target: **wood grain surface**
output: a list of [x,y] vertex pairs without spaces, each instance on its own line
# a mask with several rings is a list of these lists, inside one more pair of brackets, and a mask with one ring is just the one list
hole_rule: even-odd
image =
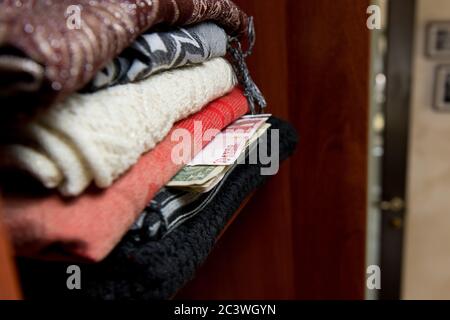
[[2,225],[1,218],[2,218],[1,207],[1,197],[0,200],[0,300],[12,300],[21,298],[16,272],[12,253],[8,237]]
[[369,32],[366,26],[368,0],[313,0],[241,0],[236,2],[256,19],[257,45],[249,64],[253,75],[269,102],[269,112],[288,120],[297,128],[300,138],[300,145],[294,157],[282,166],[280,173],[255,195],[219,242],[216,249],[199,272],[197,277],[180,292],[178,299],[363,299],[365,282],[365,249],[366,229],[369,62]]

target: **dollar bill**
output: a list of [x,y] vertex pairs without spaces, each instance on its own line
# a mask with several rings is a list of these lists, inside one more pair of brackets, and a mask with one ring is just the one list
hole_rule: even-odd
[[225,166],[185,166],[166,186],[173,187],[189,186],[200,185],[204,185],[204,184],[220,175],[226,168]]
[[179,189],[191,192],[200,193],[206,193],[214,189],[224,178],[232,167],[231,165],[230,167],[224,170],[221,174],[202,185],[201,185],[180,186],[176,188]]

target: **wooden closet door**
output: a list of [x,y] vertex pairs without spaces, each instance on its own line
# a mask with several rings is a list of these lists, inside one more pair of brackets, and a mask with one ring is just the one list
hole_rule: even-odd
[[249,62],[253,76],[267,98],[270,112],[293,123],[299,132],[300,142],[295,156],[282,166],[280,173],[256,194],[218,243],[216,248],[196,277],[177,297],[187,299],[363,299],[365,290],[365,261],[367,185],[369,61],[369,32],[366,25],[369,0],[276,0],[235,0],[244,10],[255,17],[257,40],[255,51]]
[[13,299],[20,299],[20,290],[18,285],[16,271],[12,253],[11,248],[8,237],[2,225],[1,200],[0,198],[0,300]]

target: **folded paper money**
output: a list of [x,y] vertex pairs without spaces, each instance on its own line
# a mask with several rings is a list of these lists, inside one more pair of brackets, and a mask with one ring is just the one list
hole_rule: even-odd
[[[214,138],[195,158],[196,162],[192,161],[189,165],[185,166],[167,185],[167,187],[181,189],[186,191],[203,193],[208,192],[215,188],[224,178],[228,173],[233,165],[241,163],[245,160],[245,155],[252,145],[270,128],[270,124],[264,123],[270,118],[267,116],[261,116],[253,119],[248,119],[244,117],[234,122]],[[230,148],[234,150],[232,156],[224,159],[225,161],[219,165],[208,163],[215,154],[221,155],[226,153]],[[236,138],[243,144],[244,148],[235,145]],[[202,163],[204,159],[208,160]],[[224,139],[224,135],[228,137]]]
[[215,137],[213,141],[204,148],[189,164],[191,166],[203,165],[224,166],[230,165],[236,162],[248,145],[249,140],[256,134],[258,130],[268,120],[269,116],[262,115],[260,116],[252,116],[252,118],[246,118],[244,117],[236,121]]

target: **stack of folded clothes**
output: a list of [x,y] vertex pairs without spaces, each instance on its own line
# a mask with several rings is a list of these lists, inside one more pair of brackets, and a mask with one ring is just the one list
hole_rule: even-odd
[[[256,114],[267,106],[244,63],[255,41],[253,21],[230,0],[57,0],[0,1],[0,89],[1,115],[0,163],[3,198],[3,220],[10,233],[17,254],[35,259],[95,263],[113,259],[117,265],[126,265],[129,278],[137,265],[127,266],[127,254],[113,254],[121,251],[119,243],[153,243],[160,246],[189,222],[207,211],[231,177],[237,173],[237,156],[225,163],[208,163],[200,167],[192,164],[213,140],[226,133],[220,132],[248,113]],[[287,129],[284,154],[289,154],[295,147],[295,132],[286,124],[268,116],[255,115],[241,120],[240,127],[251,128],[252,132],[230,147],[242,158],[257,145],[256,139],[265,133],[271,125]],[[150,298],[167,298],[175,289],[173,282],[162,294],[159,285],[148,283],[146,296]],[[180,132],[187,133],[190,137],[183,142],[183,161],[174,161],[174,150],[180,147]],[[153,261],[147,257],[144,261],[146,275],[150,280]],[[259,180],[255,178],[249,189],[239,194],[244,197],[256,188]],[[248,44],[248,51],[243,53],[241,43]],[[223,222],[231,214],[223,210]],[[171,265],[171,258],[167,257],[163,265]],[[239,173],[242,179],[252,174]],[[199,232],[201,225],[191,229]]]
[[[81,290],[66,290],[67,270],[71,263],[48,263],[21,258],[19,265],[26,295],[33,299],[94,299],[157,300],[173,298],[184,285],[195,276],[195,273],[205,260],[224,229],[241,204],[253,191],[264,183],[268,177],[260,174],[263,166],[260,161],[251,164],[248,162],[234,166],[225,179],[215,189],[204,195],[208,200],[199,199],[179,202],[167,193],[174,193],[179,200],[179,193],[175,191],[162,190],[150,205],[154,209],[148,208],[111,254],[99,264],[81,264]],[[279,152],[280,160],[284,160],[291,155],[297,144],[297,137],[295,129],[284,121],[272,117],[269,121],[273,129],[279,130]],[[154,217],[162,210],[166,212],[165,217],[172,222],[183,217],[188,220],[169,232],[161,230],[160,238],[153,233],[155,225],[164,224],[164,216]],[[274,131],[268,131],[268,134],[247,150],[246,159],[250,159],[252,154],[259,153],[258,149],[267,147],[271,154],[273,141],[271,135]]]

